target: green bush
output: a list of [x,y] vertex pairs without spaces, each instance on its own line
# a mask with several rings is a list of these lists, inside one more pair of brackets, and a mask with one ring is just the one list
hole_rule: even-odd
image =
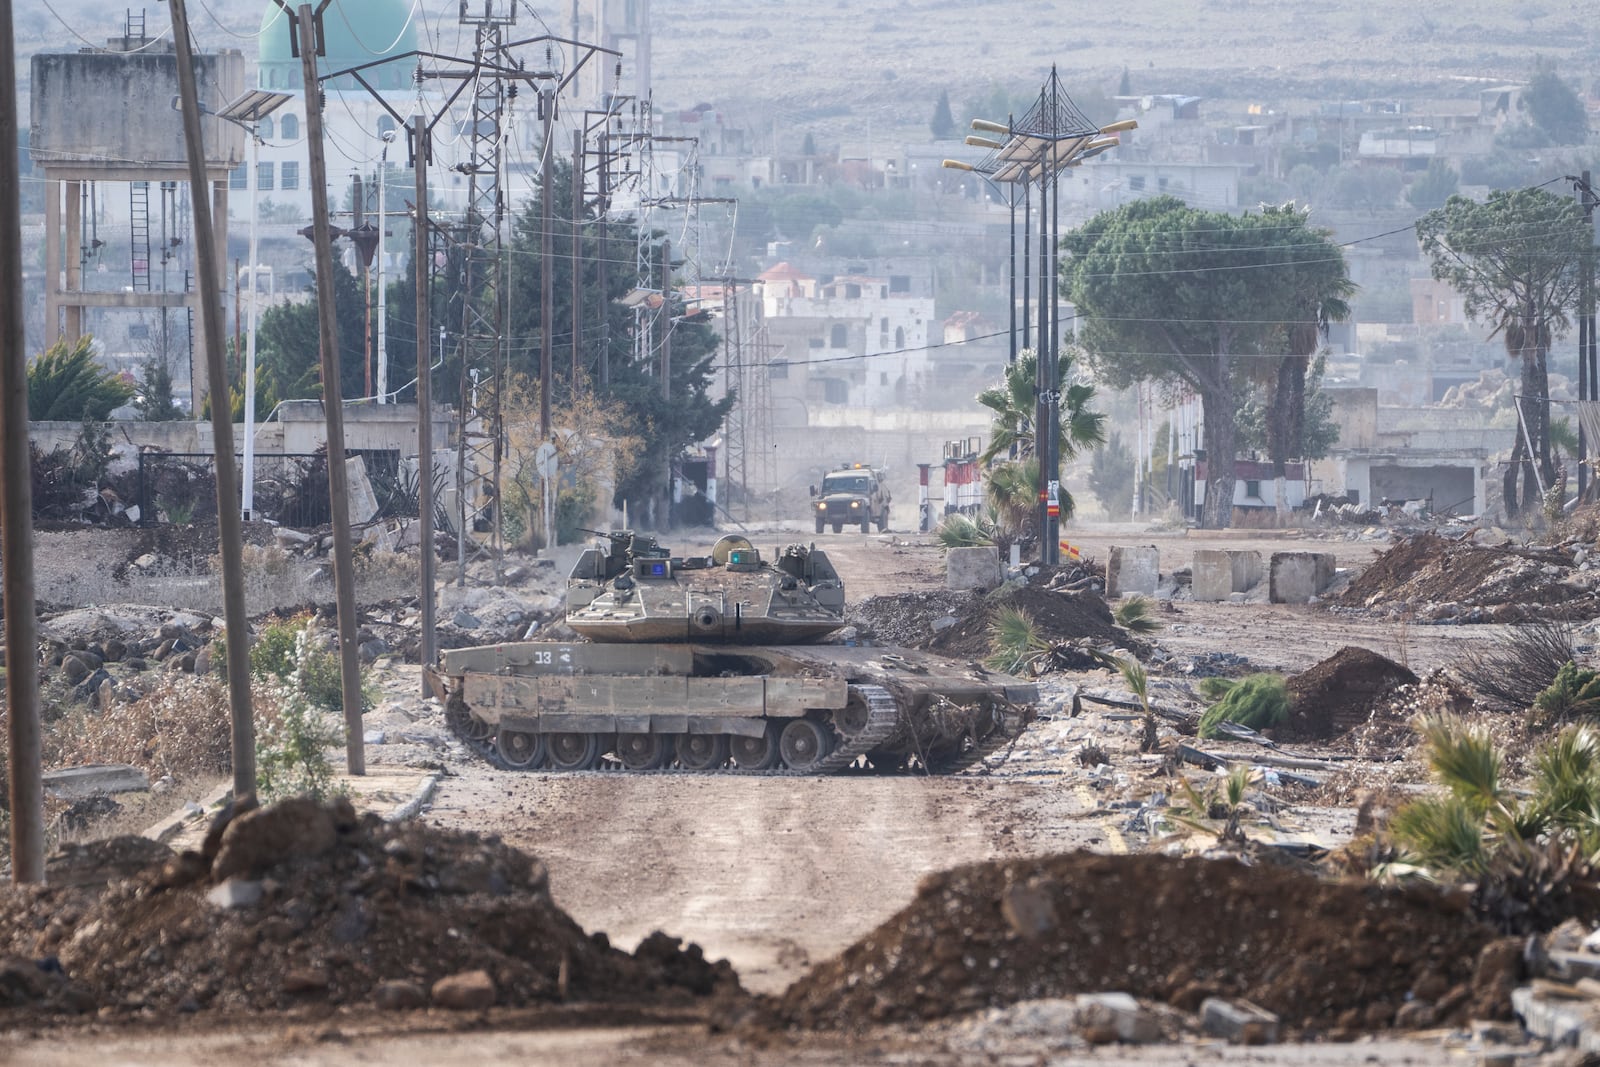
[[1530,715],[1530,725],[1536,727],[1558,725],[1574,719],[1593,717],[1600,713],[1600,672],[1580,667],[1569,661],[1559,669],[1553,683],[1537,697]]
[[1286,719],[1291,706],[1283,676],[1268,674],[1253,674],[1239,680],[1230,686],[1213,705],[1202,714],[1197,732],[1202,739],[1220,736],[1220,723],[1231,722],[1257,731],[1277,724]]
[[307,620],[303,617],[271,623],[262,628],[250,650],[251,673],[258,678],[273,677],[285,681],[295,669],[295,648],[298,635],[305,630]]

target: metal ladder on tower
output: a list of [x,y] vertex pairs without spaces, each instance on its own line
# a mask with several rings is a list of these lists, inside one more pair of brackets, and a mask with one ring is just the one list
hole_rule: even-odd
[[130,208],[131,232],[130,265],[132,289],[136,291],[149,291],[151,287],[150,263],[151,249],[150,238],[149,181],[130,183]]

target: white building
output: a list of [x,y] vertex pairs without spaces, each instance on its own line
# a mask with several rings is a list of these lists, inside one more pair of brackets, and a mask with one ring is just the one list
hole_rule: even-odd
[[775,381],[787,381],[798,364],[810,364],[789,389],[804,382],[805,399],[864,407],[905,406],[914,402],[920,391],[934,384],[928,347],[930,331],[935,330],[933,297],[915,293],[910,275],[843,274],[823,281],[781,262],[758,277],[755,287],[762,304],[762,316],[775,340],[782,340],[784,369],[774,373]]

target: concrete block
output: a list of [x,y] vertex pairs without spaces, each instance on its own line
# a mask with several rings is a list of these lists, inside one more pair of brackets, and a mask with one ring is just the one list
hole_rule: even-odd
[[1104,1044],[1114,1041],[1136,1044],[1152,1043],[1161,1040],[1160,1026],[1153,1015],[1142,1007],[1132,995],[1121,992],[1082,994],[1076,997],[1076,1022],[1081,1035],[1092,1044]]
[[260,902],[263,895],[262,882],[234,877],[225,880],[215,886],[207,892],[207,900],[215,906],[225,909],[234,909],[252,906]]
[[1274,603],[1306,603],[1319,594],[1332,582],[1336,570],[1334,554],[1328,553],[1300,552],[1279,552],[1272,555],[1270,566],[1270,600]]
[[1234,1044],[1252,1045],[1277,1043],[1279,1033],[1279,1018],[1275,1015],[1246,1000],[1211,997],[1203,1001],[1201,1007],[1202,1028],[1208,1033],[1225,1039]]
[[1600,1032],[1596,1025],[1600,1020],[1593,1002],[1559,999],[1542,996],[1531,987],[1519,987],[1512,992],[1512,1008],[1527,1032],[1550,1046],[1589,1049],[1593,1047]]
[[1584,952],[1557,950],[1548,952],[1545,968],[1545,973],[1554,978],[1568,982],[1576,982],[1583,978],[1600,979],[1600,955]]
[[1248,550],[1195,550],[1192,568],[1192,595],[1196,601],[1218,602],[1228,600],[1233,594],[1246,592],[1260,581],[1262,570],[1262,560],[1260,552]]
[[1136,546],[1111,546],[1107,568],[1107,598],[1113,599],[1130,594],[1154,595],[1159,581],[1159,549],[1153,545]]
[[977,546],[973,547],[949,549],[946,554],[947,588],[953,590],[968,590],[987,591],[998,587],[1001,581],[1001,573],[997,549],[993,546]]
[[45,792],[53,796],[70,799],[99,795],[145,791],[151,787],[148,778],[141,770],[125,765],[86,765],[47,771],[42,776]]

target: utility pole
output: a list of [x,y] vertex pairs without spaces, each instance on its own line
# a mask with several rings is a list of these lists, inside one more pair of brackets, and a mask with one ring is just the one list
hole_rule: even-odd
[[[541,286],[540,399],[540,441],[548,442],[551,436],[552,410],[553,344],[553,204],[552,174],[553,154],[552,124],[558,96],[552,87],[541,85],[539,92],[540,110],[543,119],[541,193],[541,241],[540,264]],[[552,531],[545,531],[549,543],[553,543]]]
[[420,689],[424,698],[432,694],[426,672],[437,659],[435,604],[436,554],[434,540],[433,460],[431,406],[430,299],[431,257],[429,253],[429,227],[427,203],[427,165],[430,155],[428,133],[423,116],[416,115],[411,133],[411,146],[415,202],[413,265],[415,290],[419,507],[418,511],[421,629],[419,659],[425,670]]
[[[1596,380],[1595,352],[1596,348],[1595,324],[1596,301],[1594,208],[1596,201],[1589,170],[1585,170],[1574,182],[1582,206],[1585,228],[1589,237],[1581,266],[1578,353],[1578,376],[1580,401],[1600,400],[1600,381]],[[1578,420],[1578,451],[1577,496],[1580,501],[1584,500],[1589,478],[1587,456],[1589,444],[1582,416]]]
[[8,768],[12,878],[15,884],[42,882],[45,877],[41,752],[34,579],[29,432],[25,346],[19,156],[10,146],[18,144],[17,81],[11,0],[0,0],[0,143],[8,147],[0,155],[0,344],[9,357],[0,360],[0,513],[0,547],[6,612],[4,627],[8,721]]
[[[214,237],[210,184],[206,172],[200,108],[185,0],[171,0],[171,16],[194,219],[207,379],[211,384],[211,411],[220,556],[223,570],[223,595],[233,770],[233,792],[236,803],[252,801],[256,793],[256,759],[249,665],[249,625],[246,610],[242,556],[242,521],[239,490],[234,463],[233,425],[223,353],[223,311],[219,280],[219,252]],[[31,600],[7,599],[8,605],[31,604]]]
[[[670,401],[671,365],[672,302],[672,268],[670,256],[670,240],[662,240],[660,258],[662,278],[661,286],[662,302],[661,316],[663,323],[660,360],[661,394],[664,401]],[[661,517],[659,529],[666,530],[671,528],[671,508],[673,501],[673,479],[672,475],[674,459],[669,450],[666,456],[666,476]]]
[[571,277],[572,325],[572,357],[571,380],[574,396],[580,387],[582,367],[582,238],[585,191],[585,139],[583,129],[574,129],[573,134]]
[[[316,14],[308,2],[289,20],[291,32],[297,34],[306,96],[306,128],[313,209],[313,226],[327,456],[334,557],[334,574],[339,635],[348,773],[365,775],[361,693],[349,513],[348,474],[346,467],[339,351],[335,323],[332,246],[319,85],[316,66],[317,43],[321,37],[316,23],[330,0],[322,0]],[[247,652],[241,652],[240,667],[248,671]],[[230,653],[230,672],[235,661]]]

